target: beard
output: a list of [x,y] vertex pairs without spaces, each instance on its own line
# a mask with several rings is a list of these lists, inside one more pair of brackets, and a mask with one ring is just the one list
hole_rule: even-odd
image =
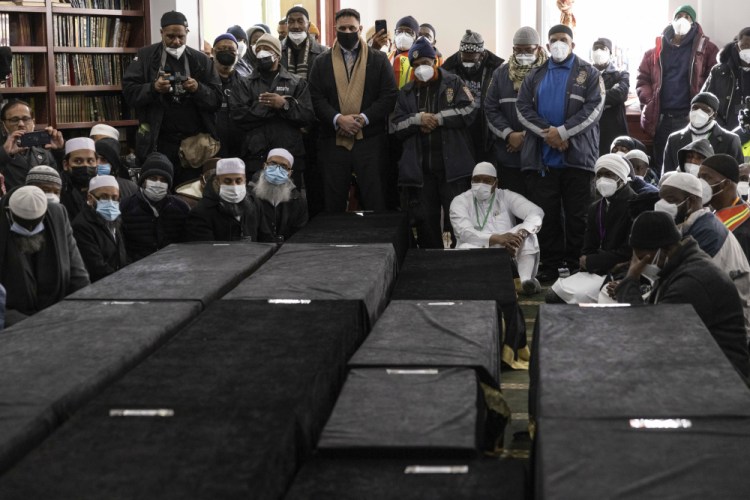
[[118,217],[117,219],[113,221],[109,221],[107,220],[102,218],[103,221],[106,228],[111,232],[115,233],[116,232],[120,233],[119,232],[121,225],[122,217]]
[[40,233],[32,236],[25,236],[14,234],[13,237],[15,245],[22,254],[27,255],[31,255],[40,251],[44,245],[45,241],[44,233]]
[[267,201],[274,206],[289,201],[291,198],[292,191],[295,186],[291,180],[281,185],[272,184],[266,180],[264,175],[261,173],[254,188],[255,195],[260,199]]

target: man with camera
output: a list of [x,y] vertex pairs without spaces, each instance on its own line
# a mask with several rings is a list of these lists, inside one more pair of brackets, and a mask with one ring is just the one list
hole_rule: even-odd
[[[221,82],[211,60],[204,54],[187,46],[188,23],[183,13],[171,11],[164,14],[161,19],[161,41],[141,49],[123,76],[123,93],[129,105],[135,108],[140,123],[136,139],[136,154],[141,164],[148,154],[155,151],[165,154],[175,166],[175,184],[196,178],[200,175],[200,169],[182,166],[181,156],[195,156],[192,149],[217,140],[215,114],[221,105]],[[203,161],[197,161],[198,168]]]
[[21,100],[10,100],[0,112],[0,118],[2,122],[2,129],[6,139],[0,152],[0,173],[5,177],[5,185],[8,190],[18,186],[24,185],[28,171],[36,165],[49,165],[57,168],[57,163],[53,154],[53,150],[59,150],[64,147],[64,140],[60,132],[51,127],[35,132],[35,121],[29,104]]

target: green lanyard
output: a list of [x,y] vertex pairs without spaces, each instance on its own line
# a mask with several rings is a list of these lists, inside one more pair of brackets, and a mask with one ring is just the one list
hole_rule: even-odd
[[481,231],[483,231],[488,219],[488,217],[494,203],[495,196],[495,192],[493,192],[489,202],[488,209],[484,217],[484,221],[480,225],[479,214],[479,207],[476,199],[474,196],[474,204],[476,213],[478,229]]

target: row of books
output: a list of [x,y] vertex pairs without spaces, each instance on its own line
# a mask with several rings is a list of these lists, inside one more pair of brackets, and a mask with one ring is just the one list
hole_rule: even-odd
[[123,100],[121,95],[90,96],[78,95],[58,95],[56,103],[57,119],[58,123],[65,123],[99,121],[115,121],[129,118],[123,115]]
[[15,14],[12,16],[8,13],[0,13],[0,46],[25,46],[36,45],[34,31],[31,27],[31,16],[23,13]]
[[64,47],[127,47],[132,29],[132,23],[118,18],[98,16],[86,16],[54,15],[53,21],[54,45]]
[[128,54],[123,55],[101,54],[55,54],[56,80],[57,85],[121,85],[123,73],[135,56]]
[[5,81],[7,87],[33,87],[35,83],[34,76],[34,64],[32,55],[27,55],[16,54],[12,55],[11,73]]
[[66,3],[70,5],[74,8],[97,9],[132,10],[132,4],[130,0],[65,0],[60,3]]

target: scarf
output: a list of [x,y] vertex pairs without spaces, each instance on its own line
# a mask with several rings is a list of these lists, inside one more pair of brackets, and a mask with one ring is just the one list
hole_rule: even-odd
[[[341,114],[348,115],[360,113],[365,84],[366,67],[368,56],[368,48],[361,36],[359,54],[352,70],[351,78],[347,73],[346,64],[338,41],[335,42],[331,50],[334,75]],[[352,149],[355,140],[361,140],[363,136],[361,129],[355,137],[336,136],[336,145],[345,147],[348,151]]]
[[543,50],[538,50],[537,58],[532,65],[527,67],[519,65],[514,55],[511,55],[508,62],[509,66],[509,76],[512,81],[514,89],[517,93],[525,77],[531,69],[538,67],[546,63],[548,58],[546,52]]
[[293,57],[293,52],[291,46],[291,42],[288,43],[287,52],[287,60],[290,71],[303,79],[307,79],[308,67],[308,60],[310,45],[310,37],[308,36],[305,41],[305,44],[298,49],[303,56],[302,61],[297,61],[293,71],[291,70]]
[[716,217],[725,225],[729,231],[733,231],[750,218],[750,207],[748,205],[738,198],[733,206],[722,209],[715,212]]

